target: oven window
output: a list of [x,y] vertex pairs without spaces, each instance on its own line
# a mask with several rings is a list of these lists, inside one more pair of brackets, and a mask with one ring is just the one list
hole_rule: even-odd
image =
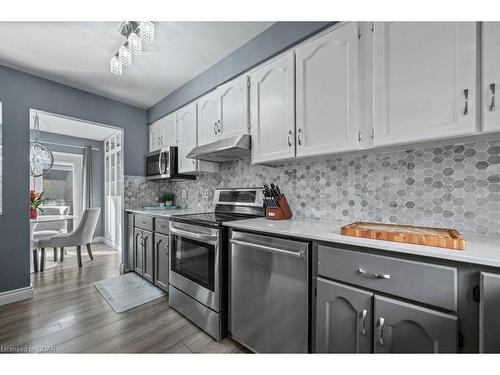
[[215,251],[215,246],[213,245],[191,239],[183,238],[175,235],[172,236],[173,242],[173,249],[171,257],[171,267],[173,271],[214,292]]

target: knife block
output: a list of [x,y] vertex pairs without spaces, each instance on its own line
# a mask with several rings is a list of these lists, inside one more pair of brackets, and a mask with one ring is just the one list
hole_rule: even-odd
[[278,199],[276,203],[277,203],[279,207],[277,208],[267,208],[266,211],[266,218],[272,220],[279,220],[290,219],[292,216],[292,212],[287,201],[286,197],[282,194]]

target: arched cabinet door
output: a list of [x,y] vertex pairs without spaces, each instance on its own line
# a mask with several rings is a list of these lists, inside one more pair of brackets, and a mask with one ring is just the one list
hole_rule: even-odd
[[248,133],[248,115],[249,117],[248,106],[249,102],[248,97],[248,79],[246,75],[243,75],[217,88],[218,96],[218,121],[217,126],[218,136],[223,139]]
[[500,353],[500,274],[496,274],[481,272],[480,275],[480,307],[479,330],[479,339],[480,337],[479,350],[480,353]]
[[217,113],[218,109],[217,102],[218,101],[217,90],[215,90],[200,98],[197,103],[198,121],[198,146],[204,145],[216,141],[218,137],[217,122],[218,115]]
[[483,131],[496,131],[500,130],[500,103],[499,99],[500,95],[496,96],[500,89],[500,50],[498,46],[500,42],[500,22],[482,22],[482,88],[483,92],[482,103],[482,109]]
[[458,334],[457,317],[419,306],[380,296],[375,296],[374,311],[374,353],[457,353],[457,338]]
[[317,284],[316,336],[316,353],[370,353],[371,349],[371,341],[372,301],[373,295],[372,293],[324,279],[318,277]]
[[196,103],[191,103],[178,111],[178,132],[179,136],[178,145],[178,168],[180,173],[191,173],[197,171],[197,164],[195,160],[186,157],[189,152],[195,147],[197,146],[197,108]]
[[250,115],[252,142],[252,160],[254,164],[271,162],[294,158],[295,154],[295,107],[294,103],[295,89],[294,53],[289,52],[253,71],[250,76]]
[[338,152],[357,150],[358,146],[358,139],[362,136],[359,132],[360,103],[359,98],[359,50],[358,25],[355,21],[342,26],[297,48],[296,53],[296,97],[297,157],[321,155]]

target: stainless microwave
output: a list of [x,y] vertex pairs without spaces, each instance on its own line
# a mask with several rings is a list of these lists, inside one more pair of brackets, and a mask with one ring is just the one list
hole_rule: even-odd
[[196,176],[180,174],[178,172],[178,148],[174,146],[169,146],[153,152],[146,154],[145,159],[145,171],[146,179],[150,180],[167,179],[174,180],[195,179]]

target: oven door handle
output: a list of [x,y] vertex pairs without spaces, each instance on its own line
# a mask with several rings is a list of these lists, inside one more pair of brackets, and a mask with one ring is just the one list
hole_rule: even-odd
[[170,233],[182,237],[184,237],[192,239],[199,240],[211,243],[213,242],[214,243],[218,241],[219,237],[218,235],[209,235],[195,232],[187,231],[175,228],[176,227],[171,226],[170,229]]

